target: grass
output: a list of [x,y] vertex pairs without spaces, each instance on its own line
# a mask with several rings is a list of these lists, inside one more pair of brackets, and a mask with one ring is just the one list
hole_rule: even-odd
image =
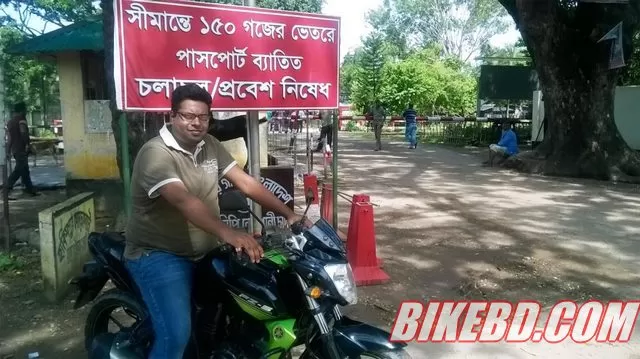
[[0,252],[0,273],[9,271],[18,270],[24,267],[25,263],[23,259],[13,254],[5,252]]

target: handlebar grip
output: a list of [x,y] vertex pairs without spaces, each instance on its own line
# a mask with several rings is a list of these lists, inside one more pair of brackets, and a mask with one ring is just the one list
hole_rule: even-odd
[[248,254],[245,251],[235,252],[236,259],[238,262],[244,266],[245,266],[248,264],[252,263],[251,259]]
[[291,231],[296,235],[303,233],[304,229],[304,224],[301,222],[296,222],[291,225]]

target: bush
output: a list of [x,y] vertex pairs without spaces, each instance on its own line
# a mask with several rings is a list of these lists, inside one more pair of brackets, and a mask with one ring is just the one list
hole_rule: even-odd
[[0,252],[0,273],[13,270],[21,269],[25,265],[22,259],[12,254],[4,252]]

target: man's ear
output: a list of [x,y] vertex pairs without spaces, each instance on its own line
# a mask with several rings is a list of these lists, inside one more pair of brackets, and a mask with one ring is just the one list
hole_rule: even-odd
[[172,123],[175,119],[177,115],[177,112],[173,111],[172,110],[169,114],[169,117],[167,122],[165,123],[168,124],[172,124]]

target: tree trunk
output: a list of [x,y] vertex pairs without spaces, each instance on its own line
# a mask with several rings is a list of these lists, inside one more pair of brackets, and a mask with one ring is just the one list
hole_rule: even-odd
[[556,64],[545,65],[541,70],[544,75],[540,77],[554,80],[541,81],[544,96],[545,116],[548,122],[548,129],[543,142],[537,152],[545,158],[544,174],[574,177],[583,177],[607,180],[619,169],[636,176],[632,168],[635,164],[629,162],[633,153],[619,133],[614,120],[613,111],[616,81],[614,76],[607,72],[595,73],[587,78],[583,78],[576,72],[570,76]]
[[[532,57],[544,97],[545,117],[548,126],[543,143],[534,151],[545,162],[542,167],[544,174],[572,177],[581,177],[605,180],[633,180],[628,176],[637,176],[640,163],[637,153],[631,149],[620,135],[614,120],[614,100],[618,71],[609,69],[610,42],[597,42],[610,28],[622,19],[622,13],[608,13],[604,16],[601,5],[581,5],[572,15],[554,0],[544,2],[521,0],[501,0],[518,25],[525,43]],[[637,23],[625,20],[628,26],[634,27]]]

